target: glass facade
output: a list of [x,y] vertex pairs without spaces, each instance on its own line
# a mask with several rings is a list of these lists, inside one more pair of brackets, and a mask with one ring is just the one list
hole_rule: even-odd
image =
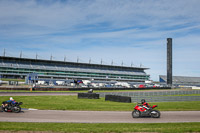
[[28,74],[32,73],[36,73],[38,74],[40,78],[45,78],[76,79],[85,79],[102,80],[106,80],[127,81],[144,82],[145,80],[149,80],[150,76],[145,73],[144,70],[149,68],[132,67],[118,66],[105,65],[95,64],[80,63],[70,62],[55,61],[45,60],[39,60],[22,58],[8,57],[0,57],[0,75],[4,77],[5,78],[11,77],[16,78],[24,77]]

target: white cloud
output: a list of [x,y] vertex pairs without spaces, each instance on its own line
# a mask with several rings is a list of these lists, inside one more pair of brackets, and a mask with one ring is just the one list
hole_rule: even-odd
[[43,1],[33,1],[35,0],[23,1],[5,0],[0,2],[0,48],[6,48],[7,52],[14,56],[19,56],[20,50],[28,57],[35,57],[36,52],[43,58],[49,59],[51,54],[58,60],[63,60],[65,54],[69,60],[76,61],[77,56],[86,63],[91,57],[93,62],[100,63],[101,57],[106,63],[110,64],[113,60],[116,64],[120,65],[122,61],[126,64],[130,66],[131,62],[137,66],[141,63],[150,69],[148,72],[154,80],[158,80],[158,75],[162,75],[166,73],[166,38],[173,37],[174,67],[173,71],[175,75],[187,75],[191,76],[200,74],[196,66],[200,66],[199,60],[200,56],[198,52],[200,48],[199,42],[200,26],[199,8],[200,0],[162,0],[158,1],[154,0],[143,0],[139,1],[135,0],[118,0],[74,1],[72,0],[64,2],[56,1],[48,1],[48,4]]

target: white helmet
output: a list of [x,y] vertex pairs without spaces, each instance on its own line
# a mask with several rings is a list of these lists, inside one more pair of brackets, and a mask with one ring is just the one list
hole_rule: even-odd
[[14,100],[11,96],[10,99],[10,100]]

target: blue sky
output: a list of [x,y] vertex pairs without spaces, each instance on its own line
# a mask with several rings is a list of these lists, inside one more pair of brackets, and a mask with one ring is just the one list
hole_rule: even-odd
[[101,60],[105,64],[110,65],[112,61],[115,65],[119,65],[130,66],[132,64],[137,67],[141,66],[151,68],[145,72],[151,75],[151,80],[159,81],[159,75],[166,75],[166,38],[173,38],[173,76],[200,76],[200,18],[199,11],[200,0],[124,0],[27,0],[0,0],[0,44],[1,56],[6,49],[6,55],[19,57],[21,50],[24,58],[35,58],[37,53],[39,59],[50,59],[51,54],[54,60],[64,60],[65,56],[67,61],[76,62],[78,57],[80,62],[88,63],[91,58],[91,63],[100,64]]

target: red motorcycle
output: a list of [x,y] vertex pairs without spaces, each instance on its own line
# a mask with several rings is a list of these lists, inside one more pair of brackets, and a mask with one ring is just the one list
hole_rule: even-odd
[[134,111],[132,111],[132,117],[134,118],[145,117],[160,118],[160,114],[161,115],[159,111],[158,110],[154,110],[155,107],[157,107],[157,105],[153,105],[152,107],[147,107],[141,104],[136,103],[138,104],[134,107]]

